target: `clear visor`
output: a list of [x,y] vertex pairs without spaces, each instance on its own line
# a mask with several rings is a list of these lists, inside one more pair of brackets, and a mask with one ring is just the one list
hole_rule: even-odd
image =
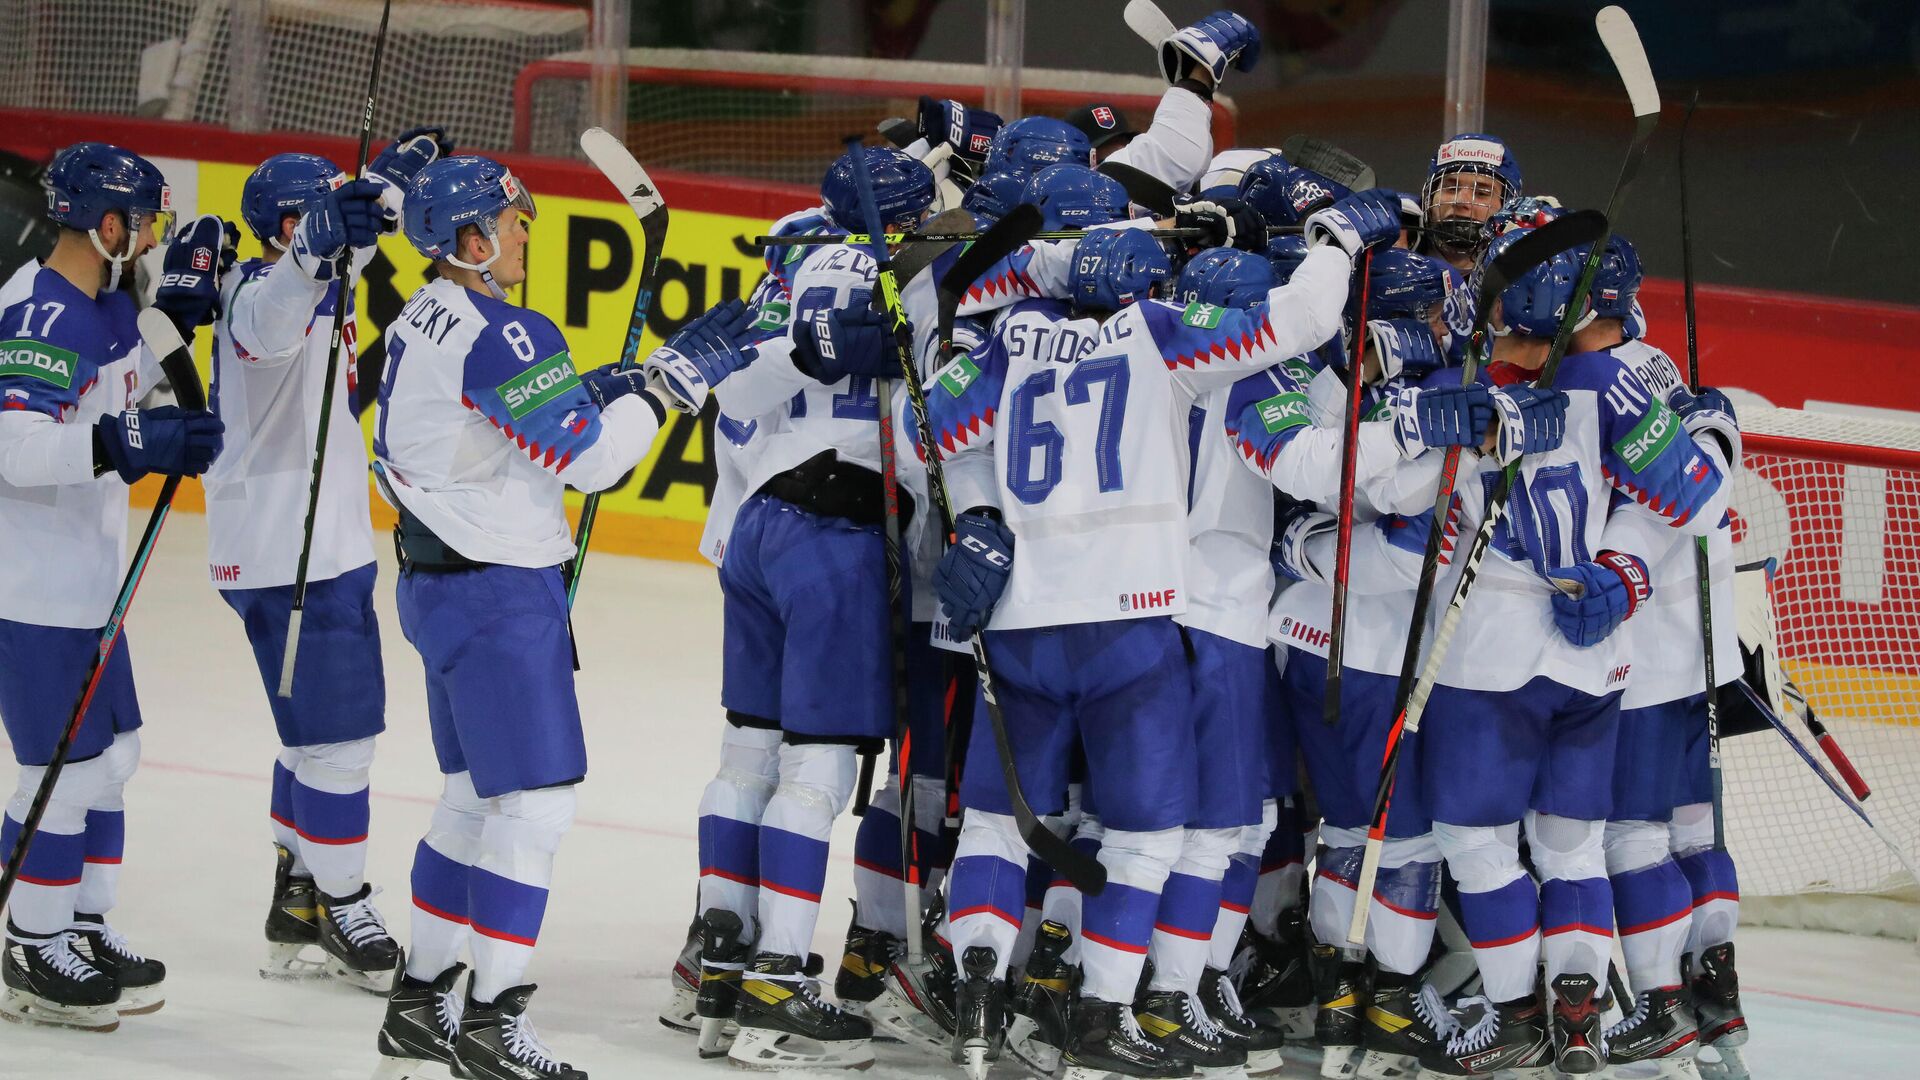
[[147,208],[133,208],[128,213],[128,224],[130,233],[135,237],[140,237],[147,229],[152,229],[155,242],[162,241],[171,236],[177,220],[176,214],[171,210]]

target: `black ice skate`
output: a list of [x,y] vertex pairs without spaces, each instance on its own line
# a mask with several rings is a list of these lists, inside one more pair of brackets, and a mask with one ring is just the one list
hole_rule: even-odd
[[921,940],[924,944],[922,958],[916,963],[904,949],[889,966],[882,994],[867,1005],[867,1016],[877,1029],[904,1043],[943,1056],[948,1053],[955,1028],[955,1000],[958,977],[950,947],[936,933],[944,910],[937,896],[929,905],[922,922]]
[[1077,1001],[1072,1014],[1070,1035],[1060,1057],[1061,1080],[1105,1080],[1109,1075],[1150,1080],[1175,1080],[1193,1075],[1193,1063],[1178,1057],[1144,1035],[1130,1007],[1088,996]]
[[669,1001],[658,1014],[659,1023],[671,1030],[697,1035],[701,1029],[695,1003],[700,984],[701,920],[697,913],[689,928],[685,942],[668,976],[671,990]]
[[120,998],[115,1007],[120,1015],[140,1015],[158,1011],[165,1003],[164,981],[167,969],[162,962],[144,957],[132,949],[126,938],[109,926],[101,915],[76,914],[72,932],[72,946],[77,953],[112,979],[120,989]]
[[1072,940],[1070,931],[1060,923],[1050,920],[1040,923],[1028,961],[1013,982],[1011,1001],[1013,1014],[1009,1022],[1006,1041],[1010,1054],[1037,1077],[1052,1076],[1069,1033],[1070,1012],[1076,971],[1063,957]]
[[1445,1045],[1459,1027],[1440,995],[1419,977],[1381,971],[1374,972],[1371,996],[1361,1029],[1362,1059],[1357,1074],[1364,1080],[1401,1080],[1417,1073],[1419,1059]]
[[542,1043],[525,1013],[536,986],[531,984],[505,990],[490,1004],[477,1004],[471,997],[472,981],[470,977],[467,996],[458,1021],[459,1034],[455,1041],[450,1073],[461,1080],[587,1080],[587,1073],[558,1060],[550,1049]]
[[377,1048],[382,1058],[372,1080],[437,1080],[448,1075],[463,1008],[463,999],[454,986],[465,965],[457,963],[430,982],[412,978],[401,971],[388,998],[385,1017],[377,1038]]
[[6,991],[0,997],[0,1018],[109,1033],[119,1026],[118,1002],[121,992],[111,976],[87,962],[72,946],[74,934],[64,932],[48,937],[23,935],[9,920],[0,975]]
[[727,1055],[735,1064],[754,1069],[827,1068],[865,1069],[872,1064],[871,1023],[864,1018],[850,1015],[819,996],[816,982],[802,971],[803,961],[796,956],[763,953],[756,957],[743,975],[737,1009],[739,1031]]
[[[1670,986],[1644,992],[1637,996],[1632,1011],[1606,1031],[1610,1066],[1637,1065],[1631,1075],[1650,1077],[1694,1077],[1699,1075],[1696,1062],[1699,1040],[1689,997],[1682,986]],[[1650,1063],[1657,1071],[1648,1073],[1642,1063]]]
[[1493,1003],[1480,996],[1461,1003],[1465,1012],[1458,1018],[1461,1026],[1449,1040],[1421,1059],[1423,1077],[1487,1076],[1504,1071],[1522,1080],[1546,1080],[1553,1064],[1553,1047],[1548,1035],[1546,1013],[1536,996],[1531,995],[1507,1003]]
[[894,959],[904,948],[904,942],[888,933],[859,925],[857,904],[847,932],[844,952],[834,982],[835,994],[845,1011],[858,1015],[865,1015],[867,1006],[883,993],[887,969]]
[[1135,1018],[1142,1033],[1174,1057],[1189,1062],[1197,1076],[1213,1076],[1229,1073],[1241,1075],[1248,1059],[1244,1044],[1226,1038],[1190,995],[1182,991],[1148,991],[1134,1008]]
[[1713,1049],[1716,1058],[1700,1057],[1698,1064],[1702,1075],[1721,1080],[1745,1080],[1749,1074],[1739,1049],[1748,1040],[1748,1029],[1739,995],[1738,980],[1734,963],[1734,945],[1729,942],[1709,947],[1698,959],[1698,970],[1688,976],[1691,957],[1683,961],[1683,979],[1688,982],[1697,1018],[1700,1046]]
[[1364,1017],[1369,995],[1366,964],[1362,960],[1349,957],[1335,947],[1315,944],[1312,948],[1312,973],[1318,1010],[1314,1018],[1313,1039],[1323,1052],[1319,1075],[1327,1080],[1348,1080],[1357,1075]]
[[317,951],[303,956],[303,950],[319,944],[318,894],[311,876],[293,874],[293,855],[288,848],[275,844],[276,864],[272,900],[265,924],[265,933],[269,946],[267,963],[260,969],[261,977],[274,980],[316,978],[326,975],[325,964]]
[[1556,1067],[1559,1072],[1576,1075],[1596,1072],[1606,1067],[1608,1058],[1598,980],[1588,974],[1566,974],[1554,978],[1549,986],[1549,998],[1552,1008],[1552,1036]]
[[1278,1025],[1262,1023],[1247,1015],[1240,1002],[1232,981],[1223,970],[1208,968],[1203,971],[1197,997],[1207,1014],[1227,1042],[1240,1046],[1246,1053],[1245,1073],[1252,1078],[1278,1073],[1285,1065],[1281,1051],[1287,1040]]
[[956,1030],[950,1056],[954,1063],[962,1065],[969,1080],[985,1080],[994,1062],[999,1060],[1005,1039],[1007,1016],[1007,989],[1005,980],[994,976],[998,955],[988,946],[971,946],[965,950],[962,959],[963,977],[956,991]]
[[329,975],[357,988],[385,996],[391,991],[400,961],[400,948],[388,932],[381,916],[372,901],[372,886],[364,884],[354,895],[346,897],[319,896],[318,916],[321,947],[327,955],[326,970]]
[[1315,986],[1310,967],[1310,943],[1303,906],[1281,911],[1274,938],[1268,938],[1247,925],[1237,948],[1233,970],[1239,974],[1237,991],[1246,1014],[1255,1020],[1281,1028],[1290,1039],[1303,1041],[1313,1035],[1312,1021],[1316,1003]]
[[702,1058],[724,1057],[738,1029],[734,1022],[738,995],[749,947],[742,920],[735,912],[713,907],[704,914],[701,924],[700,983],[694,1006],[700,1024],[698,1052]]

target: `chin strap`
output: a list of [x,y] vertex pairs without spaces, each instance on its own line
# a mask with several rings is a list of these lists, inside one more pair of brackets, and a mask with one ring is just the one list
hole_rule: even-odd
[[134,241],[134,234],[129,230],[126,251],[117,256],[109,252],[102,241],[97,228],[88,229],[88,235],[96,251],[109,262],[110,270],[109,280],[104,291],[113,292],[119,288],[124,264],[129,259]]
[[482,228],[492,249],[492,254],[485,260],[477,264],[466,262],[451,254],[445,258],[448,263],[457,267],[478,273],[492,296],[498,300],[505,301],[507,297],[504,291],[495,280],[490,268],[500,255],[497,231],[489,221]]

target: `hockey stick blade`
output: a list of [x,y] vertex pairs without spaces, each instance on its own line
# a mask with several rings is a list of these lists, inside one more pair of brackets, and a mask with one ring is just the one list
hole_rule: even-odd
[[1307,169],[1354,191],[1368,190],[1376,186],[1376,176],[1373,169],[1354,155],[1325,140],[1312,136],[1296,134],[1286,138],[1281,147],[1281,153],[1286,162]]
[[579,137],[579,144],[590,162],[614,184],[637,216],[643,218],[664,206],[657,189],[644,169],[618,137],[600,127],[589,127]]
[[1151,0],[1131,0],[1124,9],[1123,18],[1127,26],[1149,45],[1157,49],[1169,37],[1175,33],[1176,28],[1169,17]]
[[1566,214],[1540,227],[1528,230],[1489,265],[1482,274],[1476,298],[1476,319],[1483,326],[1489,317],[1493,300],[1515,280],[1561,253],[1593,244],[1608,232],[1608,221],[1605,214],[1598,210],[1584,209]]
[[1170,217],[1174,214],[1176,192],[1172,187],[1154,175],[1122,162],[1109,160],[1100,164],[1097,171],[1119,182],[1125,191],[1130,202],[1145,208],[1158,217]]
[[1658,114],[1661,108],[1660,97],[1641,39],[1631,18],[1620,6],[1610,6],[1597,13],[1595,20],[1596,31],[1615,66],[1628,93],[1634,116],[1639,119]]
[[136,322],[143,341],[156,356],[181,408],[190,411],[204,411],[207,406],[203,388],[189,348],[185,343],[173,321],[163,311],[150,307],[142,310]]
[[[936,261],[962,242],[957,240],[905,245],[900,253],[891,259],[898,285],[903,289]],[[957,208],[940,213],[923,224],[925,230],[943,232],[960,231],[972,228],[974,220],[970,212]]]

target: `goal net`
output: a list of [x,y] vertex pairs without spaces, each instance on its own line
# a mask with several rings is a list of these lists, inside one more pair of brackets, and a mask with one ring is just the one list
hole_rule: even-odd
[[[1782,667],[1873,789],[1863,807],[1911,854],[1920,844],[1920,424],[1784,409],[1743,409],[1745,467],[1734,482],[1734,531],[1738,563],[1778,560],[1772,591]],[[1765,921],[1912,937],[1917,893],[1913,881],[1879,839],[1851,814],[1776,734],[1762,731],[1723,743],[1726,828],[1748,909]],[[1827,763],[1801,724],[1789,716],[1787,726],[1818,761]]]

